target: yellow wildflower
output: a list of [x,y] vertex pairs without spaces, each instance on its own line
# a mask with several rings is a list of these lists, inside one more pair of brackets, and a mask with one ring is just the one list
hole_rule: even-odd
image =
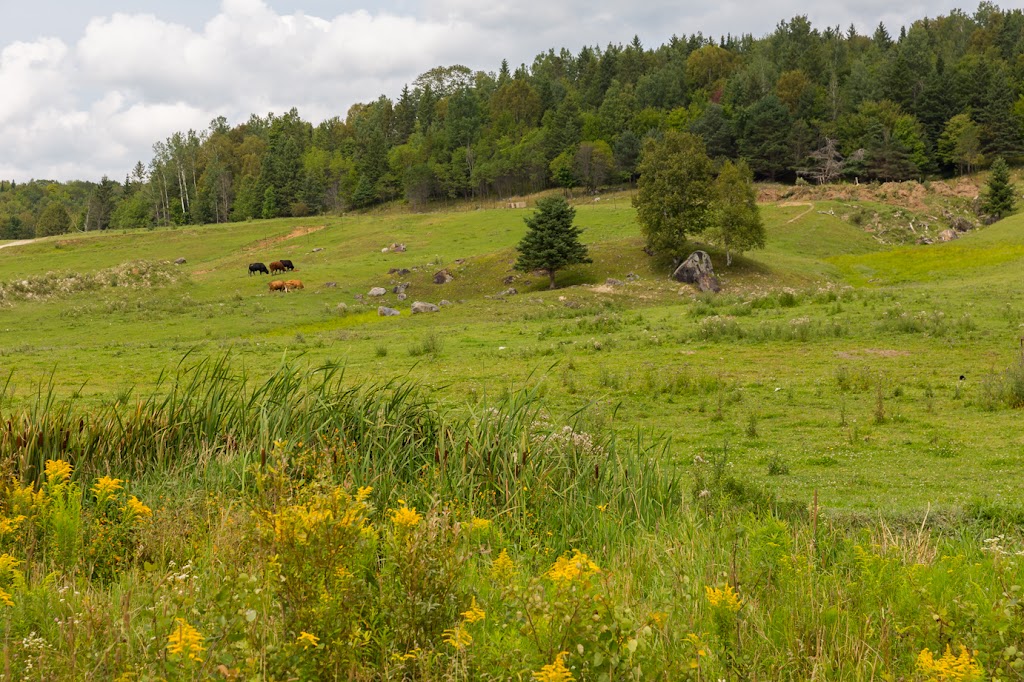
[[422,515],[417,512],[414,506],[412,509],[403,505],[400,509],[392,510],[392,515],[391,519],[396,526],[407,528],[415,527],[422,520]]
[[168,654],[174,656],[187,654],[188,658],[194,661],[200,661],[205,648],[202,644],[204,637],[183,618],[176,618],[176,626],[167,639],[167,648]]
[[70,479],[72,471],[72,467],[69,463],[62,460],[47,460],[45,466],[44,471],[46,476],[47,482],[55,485],[59,485],[64,482]]
[[467,647],[472,644],[473,638],[468,632],[465,627],[465,623],[459,623],[455,628],[446,630],[443,633],[442,639],[446,643],[457,649],[462,649]]
[[354,500],[358,503],[364,503],[372,492],[374,488],[371,486],[363,486],[358,488],[357,493]]
[[0,517],[0,537],[14,533],[26,518],[24,515],[19,515],[12,517]]
[[553,581],[568,583],[578,579],[584,579],[600,572],[600,568],[583,553],[576,549],[573,556],[563,555],[557,559],[555,563],[547,573],[547,577]]
[[941,658],[936,659],[930,650],[926,648],[921,651],[917,659],[917,669],[931,682],[972,682],[982,680],[984,676],[981,666],[973,657],[971,652],[961,644],[959,656],[954,656],[948,644]]
[[479,608],[474,595],[471,599],[471,605],[469,609],[461,614],[466,621],[470,623],[475,623],[486,618],[486,612]]
[[353,573],[344,566],[340,566],[336,569],[335,573],[338,579],[344,581],[352,577]]
[[147,518],[152,516],[152,510],[146,505],[139,500],[136,496],[132,495],[128,500],[124,511],[141,523]]
[[0,604],[2,604],[9,607],[13,607],[14,605],[11,594],[2,588],[0,588]]
[[474,517],[469,523],[469,527],[471,531],[482,531],[488,529],[492,523],[491,520]]
[[23,486],[16,480],[12,480],[12,485],[9,493],[11,510],[25,514],[30,515],[43,504],[44,494],[42,489],[36,490],[31,483]]
[[568,652],[563,651],[558,653],[554,662],[544,666],[540,670],[533,673],[533,679],[537,682],[571,682],[575,679],[570,670],[565,666],[564,659]]
[[317,648],[319,645],[319,638],[313,634],[303,631],[302,631],[296,640],[296,644],[302,644],[304,649],[309,649],[310,647]]
[[726,584],[724,588],[713,588],[709,586],[705,586],[707,597],[712,607],[721,608],[733,612],[738,612],[742,606],[742,600],[729,584]]
[[708,655],[707,647],[706,646],[698,635],[694,633],[690,633],[686,636],[686,640],[693,646],[694,657],[689,660],[689,667],[692,669],[697,669],[700,665],[700,658]]
[[108,475],[97,479],[95,486],[91,489],[98,500],[103,500],[122,489],[123,480],[109,477]]
[[650,614],[651,622],[657,627],[662,627],[667,619],[668,615],[666,612],[659,611],[655,611]]
[[513,562],[510,558],[506,549],[502,549],[498,557],[492,563],[490,573],[492,578],[499,580],[506,579],[512,576],[515,570],[515,566]]

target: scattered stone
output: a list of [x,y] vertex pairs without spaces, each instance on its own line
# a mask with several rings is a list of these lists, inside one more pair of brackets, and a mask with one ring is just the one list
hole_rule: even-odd
[[410,285],[410,283],[406,282],[405,283],[401,283],[392,288],[392,292],[396,294],[403,294]]
[[454,278],[450,272],[446,269],[444,269],[434,274],[433,279],[434,284],[445,284],[451,282]]
[[714,273],[710,257],[706,252],[699,250],[692,253],[673,273],[672,278],[678,281],[697,285],[701,291],[711,291],[717,293],[722,289]]
[[442,299],[439,303],[438,305],[442,307],[448,307],[453,305],[454,304],[450,301],[446,299]]
[[312,253],[316,253],[321,252],[325,249],[322,247],[317,247],[312,250]]
[[347,312],[348,308],[347,304],[343,302],[337,304],[336,309],[339,313],[342,313]]
[[338,283],[331,281],[328,282],[325,282],[322,286],[322,287],[327,288],[336,288]]
[[503,284],[508,285],[510,285],[518,279],[518,276],[513,274],[508,276],[503,279]]
[[384,306],[380,306],[378,309],[378,316],[398,316],[401,314],[398,310]]
[[514,287],[510,287],[510,288],[500,293],[499,296],[503,297],[508,296],[513,296],[518,294],[518,291]]
[[624,286],[626,284],[621,280],[613,278],[607,278],[605,284],[609,286],[618,287]]
[[392,243],[388,249],[392,252],[399,253],[406,252],[407,249],[404,243],[401,244],[397,243]]
[[425,313],[434,313],[439,312],[439,306],[426,302],[415,301],[411,307],[412,314]]
[[568,300],[564,302],[564,306],[571,309],[577,309],[581,307],[579,302]]
[[465,263],[467,259],[461,258],[455,260],[455,263],[460,265]]
[[630,282],[636,281],[640,279],[640,276],[632,272],[631,272],[626,275],[626,280]]
[[374,287],[368,292],[368,296],[373,297],[378,297],[383,296],[388,292],[382,287]]
[[389,250],[388,247],[385,247],[381,249],[381,253],[388,253]]
[[186,263],[187,262],[185,258],[183,257],[179,257],[173,262],[177,265],[181,265]]
[[355,294],[354,296],[355,300],[359,301],[363,301],[363,295],[361,294]]
[[409,297],[403,292],[397,294],[397,300],[402,301],[406,300]]
[[959,238],[959,234],[956,230],[952,229],[946,229],[939,233],[938,238],[939,242],[949,242],[955,240]]

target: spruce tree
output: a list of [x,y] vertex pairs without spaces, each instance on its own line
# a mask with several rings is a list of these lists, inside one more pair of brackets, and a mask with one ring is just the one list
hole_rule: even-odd
[[1011,183],[1009,168],[1002,157],[998,157],[992,165],[985,198],[982,207],[985,213],[996,219],[1000,219],[1013,211],[1015,202],[1015,196],[1014,189]]
[[555,289],[555,275],[556,271],[575,264],[591,263],[586,246],[579,241],[580,230],[573,225],[575,211],[563,197],[547,197],[537,201],[537,211],[524,219],[529,229],[527,233],[516,247],[520,253],[514,266],[516,270],[527,271],[542,269],[548,273],[550,280],[550,288]]

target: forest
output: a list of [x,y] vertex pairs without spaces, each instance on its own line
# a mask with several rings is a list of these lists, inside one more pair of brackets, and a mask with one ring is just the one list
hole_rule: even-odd
[[119,229],[337,213],[402,199],[417,211],[439,201],[516,196],[553,187],[596,189],[636,181],[643,140],[673,130],[698,134],[713,160],[743,159],[758,179],[783,182],[890,181],[946,176],[982,169],[1000,156],[1015,164],[1024,152],[1024,11],[982,2],[972,15],[956,9],[947,16],[920,19],[894,36],[881,23],[870,36],[839,27],[815,28],[804,15],[781,22],[769,36],[673,37],[665,44],[649,49],[636,37],[626,44],[585,47],[577,53],[552,49],[513,69],[505,60],[496,72],[475,71],[462,65],[438,66],[423,73],[397,95],[351,106],[345,114],[316,123],[303,120],[298,112],[256,114],[234,127],[221,116],[205,130],[177,132],[153,145],[153,157],[129,170],[123,180],[0,182],[0,239],[30,238],[79,230]]

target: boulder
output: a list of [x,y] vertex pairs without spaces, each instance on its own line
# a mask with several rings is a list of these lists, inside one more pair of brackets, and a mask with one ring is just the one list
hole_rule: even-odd
[[631,282],[639,280],[641,278],[635,273],[631,272],[627,274],[626,279],[627,281]]
[[413,314],[424,313],[439,312],[439,306],[426,302],[416,301],[411,305],[411,311]]
[[714,274],[710,257],[706,252],[699,250],[692,253],[672,274],[672,278],[678,281],[697,285],[701,291],[711,291],[716,293],[721,290],[720,284]]
[[401,253],[407,251],[406,247],[404,243],[400,244],[398,243],[392,243],[388,249],[392,252]]
[[503,297],[508,296],[513,296],[518,294],[518,291],[513,286],[508,289],[503,291],[498,295]]
[[454,304],[452,302],[446,299],[442,299],[439,303],[438,305],[441,307],[446,307],[451,306]]
[[348,308],[347,304],[343,302],[337,304],[336,309],[339,313],[343,313],[347,312]]
[[328,282],[325,282],[322,286],[322,287],[327,288],[336,288],[338,283],[331,281]]
[[956,230],[952,229],[946,229],[939,233],[938,240],[942,242],[947,242],[955,240],[959,238],[959,234]]
[[368,292],[368,296],[373,297],[378,297],[383,296],[388,292],[382,287],[374,287]]
[[511,285],[513,283],[518,279],[518,275],[509,275],[503,279],[503,284],[507,285]]
[[402,301],[406,300],[409,297],[403,292],[397,294],[397,300]]
[[185,264],[187,262],[185,258],[184,257],[180,257],[176,259],[175,259],[174,263],[177,265]]
[[392,289],[392,293],[399,294],[403,294],[410,285],[410,283],[406,282],[397,285]]
[[378,316],[398,316],[401,314],[398,310],[384,306],[380,306],[378,309]]
[[323,247],[317,247],[319,248],[314,248],[312,251],[312,253],[322,252],[324,249]]
[[444,269],[434,274],[433,279],[434,284],[445,284],[451,282],[454,278],[450,272],[446,269]]
[[607,286],[618,287],[624,286],[625,283],[621,280],[613,278],[607,278],[605,283]]

